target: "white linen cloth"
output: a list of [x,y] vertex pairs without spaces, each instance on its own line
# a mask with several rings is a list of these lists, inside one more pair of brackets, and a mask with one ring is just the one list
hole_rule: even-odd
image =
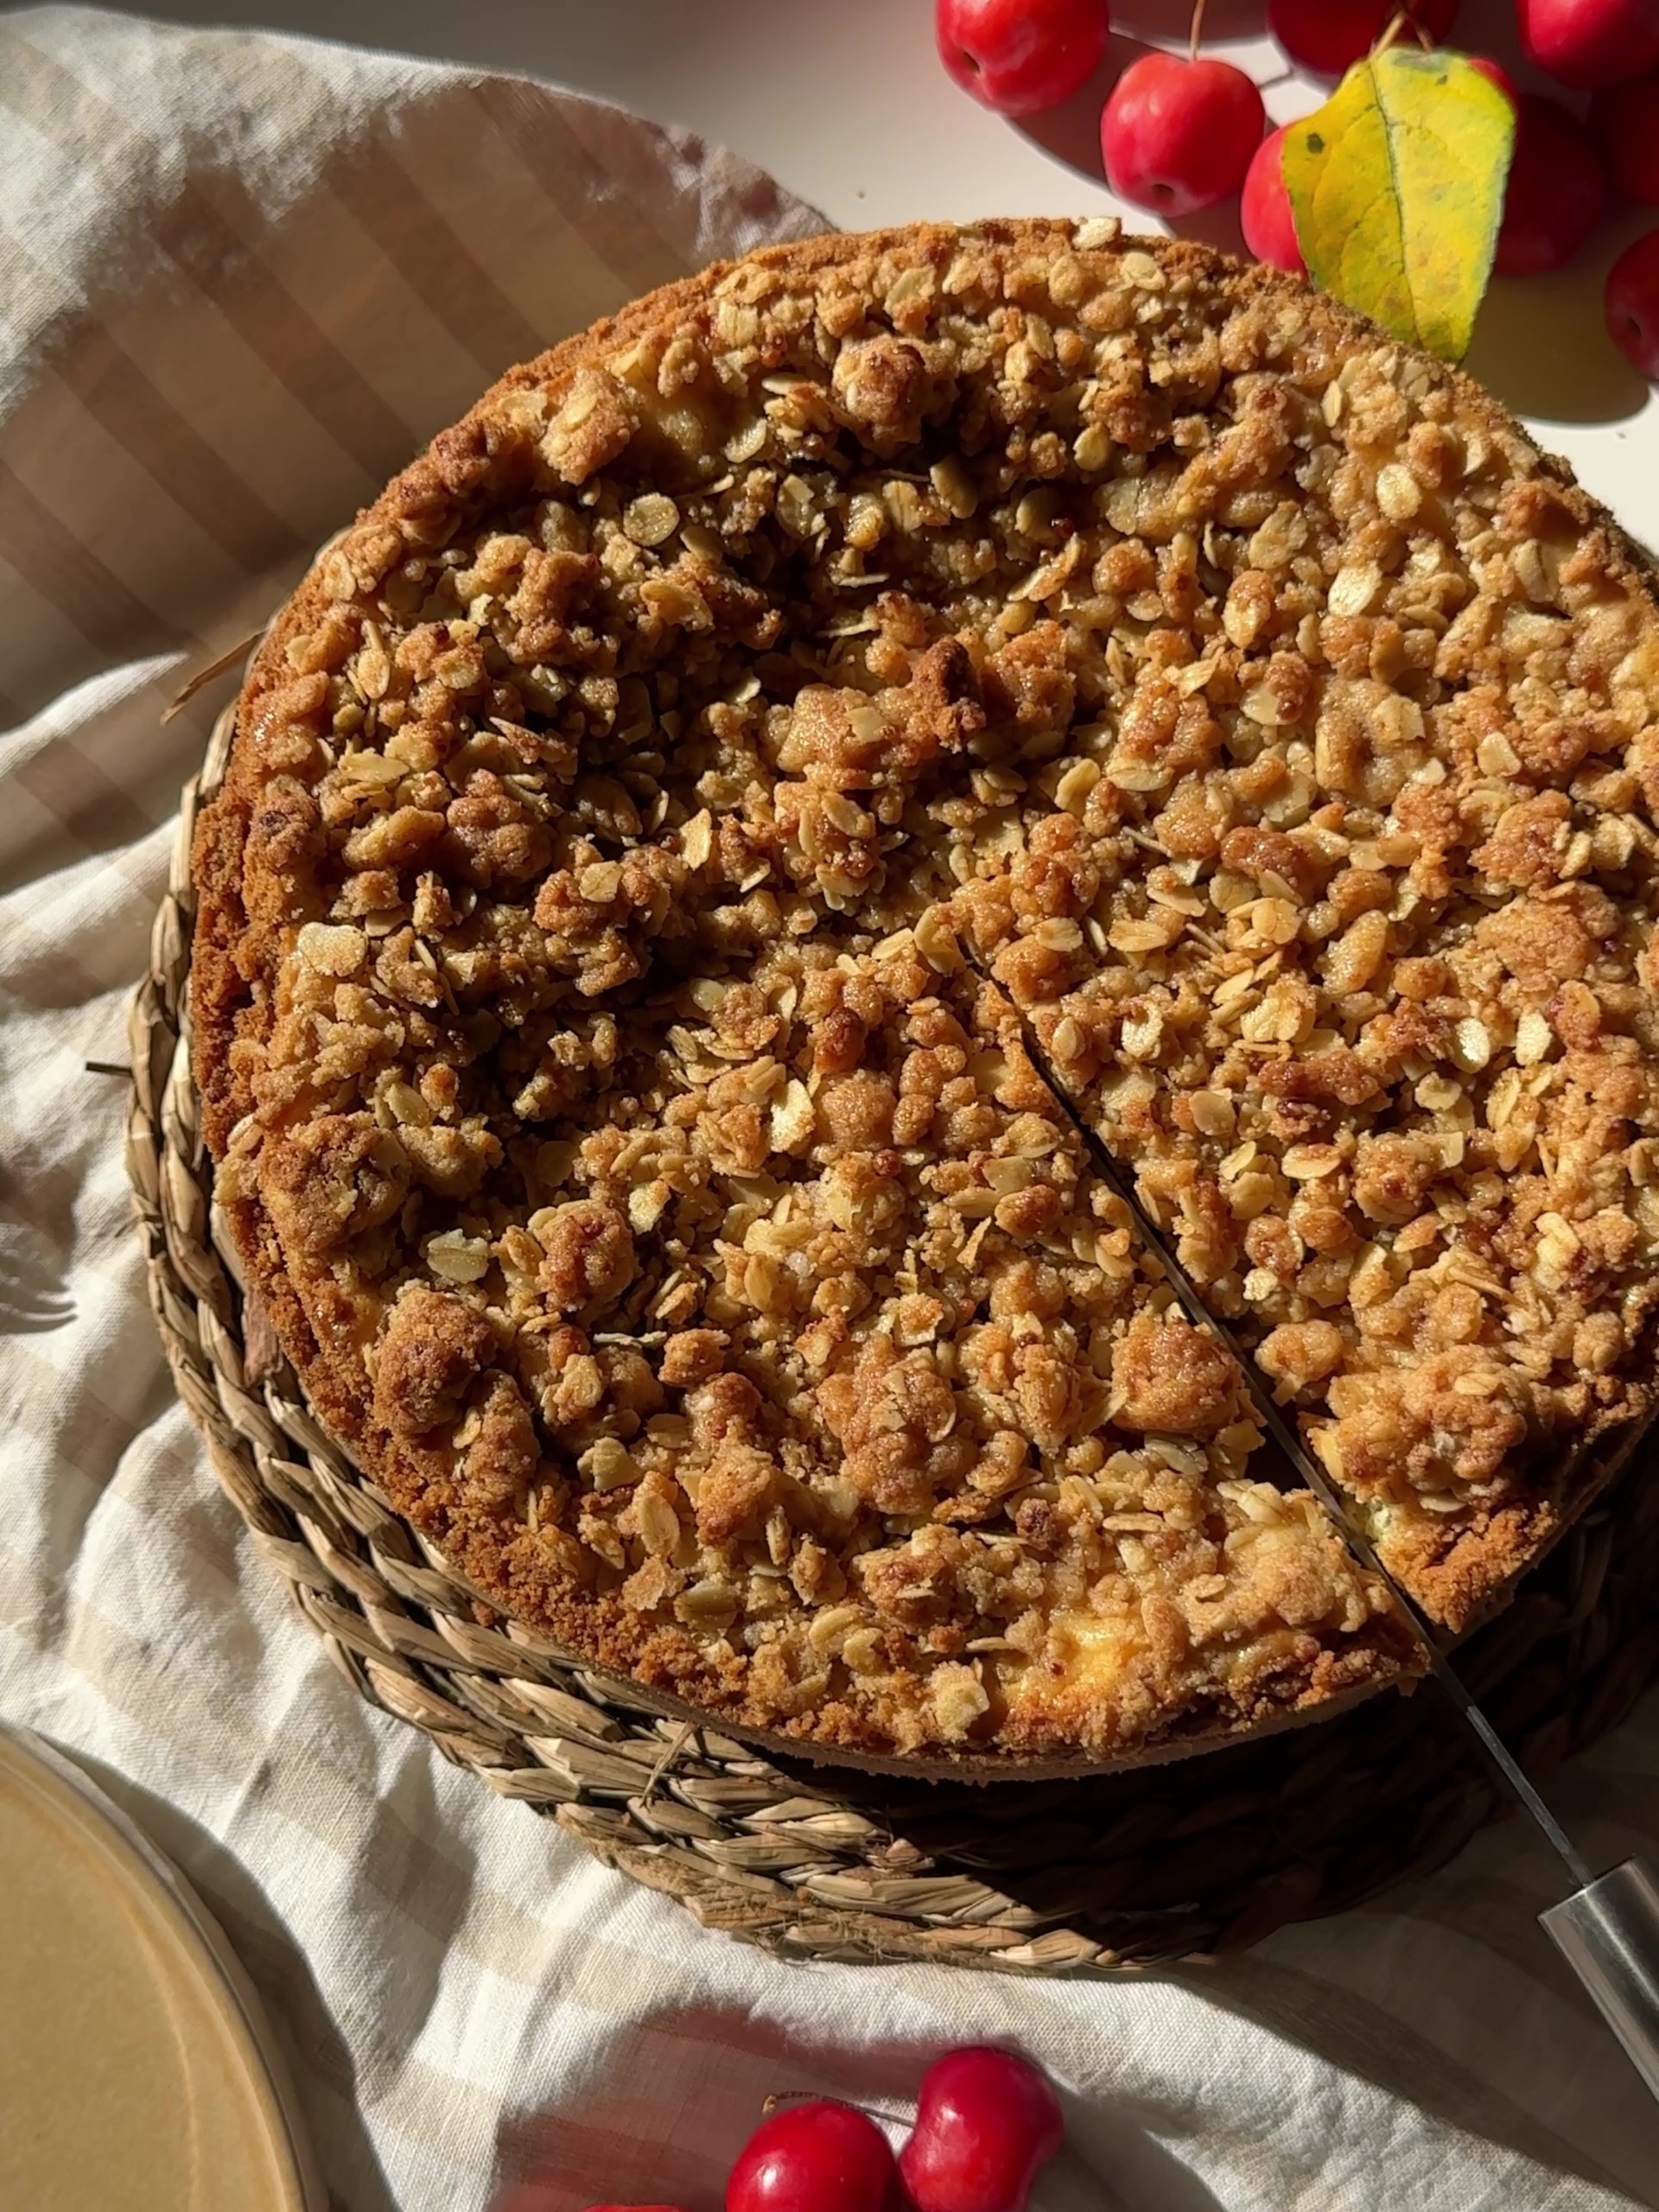
[[[192,1878],[235,1942],[277,2024],[339,2212],[574,2212],[599,2200],[665,2198],[714,2212],[726,2166],[772,2088],[859,2097],[900,2121],[925,2063],[951,2041],[1011,2039],[1044,2063],[1065,2094],[1070,2143],[1040,2185],[1035,2212],[1598,2212],[1656,2201],[1659,2118],[1533,1924],[1554,1892],[1548,1855],[1512,1825],[1484,1835],[1442,1876],[1339,1919],[1285,1932],[1227,1965],[1072,1984],[1021,1984],[946,1968],[785,1966],[712,1933],[437,1758],[423,1738],[357,1700],[241,1531],[172,1392],[149,1317],[122,1164],[123,1088],[83,1063],[124,1058],[124,1013],[164,878],[175,802],[223,690],[158,723],[184,672],[256,625],[315,545],[499,369],[646,286],[725,251],[822,225],[753,169],[692,139],[542,86],[271,36],[181,32],[73,8],[0,16],[0,1708],[82,1760]],[[1601,1864],[1659,1838],[1659,1701],[1555,1782],[1555,1795]]]

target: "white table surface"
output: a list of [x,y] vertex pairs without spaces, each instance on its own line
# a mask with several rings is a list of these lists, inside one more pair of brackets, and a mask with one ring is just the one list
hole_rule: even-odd
[[[1102,180],[1095,122],[1110,79],[1145,41],[1176,47],[1185,41],[1188,0],[1115,0],[1112,48],[1096,82],[1061,109],[1014,124],[978,107],[946,78],[933,50],[931,0],[156,0],[137,11],[196,23],[258,25],[522,72],[593,92],[657,119],[689,125],[763,165],[842,227],[866,227],[919,218],[1083,212],[1118,207],[1138,228],[1159,228],[1154,219],[1114,200]],[[1659,218],[1624,209],[1611,216],[1572,269],[1551,277],[1494,284],[1468,366],[1525,417],[1637,536],[1659,544],[1659,405],[1605,335],[1599,304],[1603,275],[1621,245]],[[1262,29],[1266,0],[1209,0],[1210,41],[1262,82],[1274,118],[1286,121],[1318,104],[1319,89],[1294,77]],[[1511,0],[1465,0],[1454,35],[1462,44],[1502,55],[1523,85],[1545,86],[1516,56]],[[1193,233],[1236,246],[1236,218],[1229,208],[1194,219]]]

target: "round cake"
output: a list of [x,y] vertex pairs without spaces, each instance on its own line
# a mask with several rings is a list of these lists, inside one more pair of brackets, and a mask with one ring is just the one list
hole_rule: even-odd
[[1327,1713],[1418,1668],[1411,1628],[1264,1436],[1233,1358],[1188,1322],[1024,1041],[1027,1033],[1424,1612],[1452,1630],[1494,1605],[1592,1494],[1650,1410],[1659,1209],[1654,963],[1659,615],[1644,568],[1608,520],[1479,389],[1291,279],[1100,220],[932,226],[773,248],[658,293],[505,377],[327,550],[273,625],[246,678],[226,782],[199,823],[193,1043],[219,1197],[248,1279],[331,1433],[488,1604],[688,1711],[816,1755],[1008,1772],[1159,1757]]

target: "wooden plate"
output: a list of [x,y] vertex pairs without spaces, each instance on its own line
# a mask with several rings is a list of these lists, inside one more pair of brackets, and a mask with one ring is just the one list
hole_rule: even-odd
[[0,1729],[0,1955],[10,1994],[0,2016],[0,2205],[53,2212],[322,2212],[326,2197],[302,2145],[289,2091],[253,1992],[223,1936],[178,1873],[78,1770],[28,1732]]

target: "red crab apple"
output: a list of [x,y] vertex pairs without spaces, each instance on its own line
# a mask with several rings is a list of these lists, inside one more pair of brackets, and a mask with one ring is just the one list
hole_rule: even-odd
[[[1338,77],[1369,52],[1400,10],[1399,0],[1269,0],[1267,18],[1268,29],[1292,60],[1318,74]],[[1444,41],[1458,13],[1459,0],[1419,0],[1410,15],[1416,26],[1435,44]]]
[[952,79],[985,105],[1009,116],[1033,112],[1063,102],[1088,79],[1102,59],[1109,29],[1108,0],[935,0],[935,27],[939,54]]
[[[563,2183],[553,2170],[544,2170],[537,2175],[510,2187],[493,2202],[491,2212],[548,2212],[556,2201],[563,2202]],[[661,2203],[620,2203],[608,2201],[585,2208],[585,2212],[682,2212],[682,2207]]]
[[1258,149],[1245,177],[1241,202],[1241,225],[1246,245],[1255,258],[1272,266],[1297,274],[1306,273],[1306,264],[1296,233],[1290,196],[1283,175],[1282,157],[1287,126],[1273,130]]
[[1639,238],[1615,262],[1606,281],[1604,311],[1609,333],[1636,368],[1650,381],[1659,381],[1659,230]]
[[1659,68],[1597,94],[1591,105],[1588,126],[1602,151],[1615,183],[1625,195],[1643,204],[1659,205]]
[[1239,190],[1265,128],[1265,112],[1257,86],[1242,71],[1219,60],[1155,52],[1142,56],[1126,68],[1106,102],[1101,122],[1102,150],[1108,181],[1121,197],[1166,216],[1180,217],[1219,202]]
[[1539,95],[1526,95],[1518,103],[1515,144],[1494,264],[1506,276],[1546,273],[1565,265],[1600,218],[1606,200],[1605,175],[1593,140],[1581,124],[1558,103]]
[[899,2159],[900,2175],[916,2212],[1023,2212],[1033,2176],[1059,2147],[1065,2126],[1058,2101],[1044,2077],[1024,2060],[993,2047],[970,2047],[949,2053],[930,2068],[921,2084],[916,2123]]
[[894,2161],[886,2138],[874,2122],[853,2107],[834,2101],[818,2101],[786,2107],[763,2122],[750,2139],[730,2171],[725,2198],[725,2212],[883,2212],[894,2179]]
[[1528,58],[1560,82],[1575,89],[1597,90],[1634,77],[1659,63],[1659,8],[1653,0],[1516,0],[1521,44]]

